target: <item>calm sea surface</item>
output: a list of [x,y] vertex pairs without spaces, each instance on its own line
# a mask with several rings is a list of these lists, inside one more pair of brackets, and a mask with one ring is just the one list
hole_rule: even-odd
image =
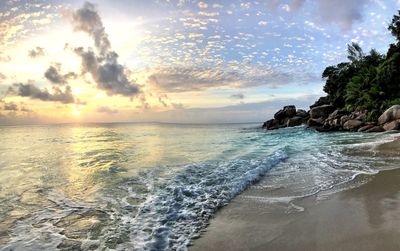
[[383,169],[398,168],[391,164],[393,159],[375,156],[374,146],[380,143],[393,140],[398,134],[382,133],[372,134],[350,133],[320,133],[301,127],[265,132],[256,124],[218,125],[183,125],[155,124],[108,124],[0,127],[0,250],[186,250],[193,239],[198,238],[216,211],[249,186],[276,188],[275,192],[266,197],[270,202],[290,203],[293,199],[318,194],[331,193],[354,186],[354,178],[360,174],[374,174]]

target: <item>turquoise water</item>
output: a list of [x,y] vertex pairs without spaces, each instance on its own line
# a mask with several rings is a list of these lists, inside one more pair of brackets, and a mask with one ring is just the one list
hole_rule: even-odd
[[353,179],[360,174],[372,175],[383,169],[398,168],[390,165],[392,159],[377,156],[374,151],[375,145],[395,139],[399,134],[387,133],[368,134],[354,133],[320,133],[301,127],[265,132],[256,124],[218,125],[183,125],[155,124],[109,124],[0,127],[2,142],[0,146],[0,250],[7,250],[161,250],[184,250],[190,247],[191,240],[199,237],[216,211],[250,186],[261,189],[268,187],[272,192],[262,199],[291,205],[291,200],[312,195],[332,193],[355,186]]

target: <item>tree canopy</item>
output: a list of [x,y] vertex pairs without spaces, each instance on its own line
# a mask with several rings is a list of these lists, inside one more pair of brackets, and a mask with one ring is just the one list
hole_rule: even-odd
[[347,49],[349,62],[342,62],[335,66],[329,66],[323,71],[322,76],[326,81],[324,88],[330,102],[337,107],[348,111],[361,110],[368,110],[368,119],[374,120],[385,110],[393,104],[400,104],[400,10],[398,15],[394,15],[392,21],[388,27],[388,29],[397,40],[397,44],[390,45],[386,55],[379,54],[374,48],[368,54],[364,53],[361,47],[356,43],[349,44]]

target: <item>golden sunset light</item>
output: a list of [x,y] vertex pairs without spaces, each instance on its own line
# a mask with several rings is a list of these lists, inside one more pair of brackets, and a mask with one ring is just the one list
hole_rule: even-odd
[[400,251],[400,0],[57,0],[0,0],[0,251],[178,251],[294,251],[356,251]]

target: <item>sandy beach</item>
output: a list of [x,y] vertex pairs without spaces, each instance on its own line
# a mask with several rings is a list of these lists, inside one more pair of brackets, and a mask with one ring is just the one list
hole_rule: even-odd
[[[254,196],[254,192],[251,188],[238,196],[228,205],[219,211],[211,221],[209,226],[200,238],[193,242],[192,250],[316,250],[377,250],[396,251],[400,249],[400,169],[394,170],[382,171],[375,175],[369,176],[360,175],[352,183],[353,188],[331,194],[311,196],[295,200],[290,203],[272,203],[267,200],[248,200],[248,195]],[[382,155],[388,158],[398,155],[400,148],[400,140],[374,147],[377,155]],[[263,197],[262,190],[257,197]],[[391,164],[396,167],[396,162]]]

